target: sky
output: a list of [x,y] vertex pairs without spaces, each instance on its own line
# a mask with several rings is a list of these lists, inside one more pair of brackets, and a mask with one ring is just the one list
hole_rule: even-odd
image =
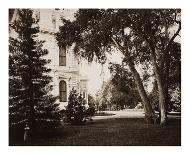
[[108,81],[110,79],[111,75],[109,69],[108,70],[109,64],[110,62],[115,63],[121,64],[122,62],[122,54],[118,52],[113,52],[115,53],[109,54],[107,55],[107,59],[106,63],[102,66],[102,65],[97,63],[93,61],[92,63],[88,63],[87,61],[83,61],[80,65],[80,71],[81,75],[86,76],[88,79],[88,91],[91,95],[95,96],[95,95],[100,88],[101,88],[103,81]]

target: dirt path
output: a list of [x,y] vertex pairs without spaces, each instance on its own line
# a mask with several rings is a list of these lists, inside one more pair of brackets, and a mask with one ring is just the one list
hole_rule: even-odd
[[105,111],[103,112],[113,114],[115,115],[105,116],[97,116],[93,117],[94,120],[103,119],[119,118],[140,118],[144,117],[144,112],[142,111],[126,111],[122,110],[124,111]]
[[[122,110],[120,111],[105,111],[103,112],[113,114],[115,115],[105,116],[95,116],[94,115],[93,120],[105,119],[118,118],[143,118],[144,116],[144,111],[127,110]],[[181,118],[181,117],[180,113],[174,112],[170,112],[172,113],[168,114],[168,117],[171,118]]]

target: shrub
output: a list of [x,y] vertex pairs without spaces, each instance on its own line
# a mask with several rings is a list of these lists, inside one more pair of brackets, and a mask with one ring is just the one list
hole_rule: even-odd
[[72,89],[72,91],[70,92],[68,104],[66,107],[66,118],[67,122],[71,123],[72,124],[76,124],[81,125],[79,124],[84,124],[86,120],[86,106],[85,108],[86,101],[83,97],[76,92],[76,90]]
[[92,120],[93,115],[94,116],[96,111],[95,108],[96,107],[89,107],[86,111],[86,118],[90,120],[91,122]]
[[107,108],[107,104],[106,103],[102,103],[99,107],[100,112],[101,111],[105,111]]

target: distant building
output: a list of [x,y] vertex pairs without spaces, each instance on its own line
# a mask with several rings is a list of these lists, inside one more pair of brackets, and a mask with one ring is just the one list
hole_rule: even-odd
[[[39,39],[45,41],[44,46],[44,48],[48,50],[49,54],[47,55],[47,59],[51,59],[51,63],[47,66],[52,69],[51,75],[53,78],[53,95],[58,96],[59,96],[59,100],[56,101],[60,103],[60,108],[63,109],[67,105],[68,101],[69,94],[73,87],[79,93],[88,101],[88,95],[87,82],[88,82],[87,78],[80,75],[79,70],[79,61],[76,56],[75,56],[73,51],[73,47],[68,48],[66,47],[62,47],[64,48],[59,47],[55,38],[55,33],[59,30],[59,26],[62,24],[61,17],[65,17],[69,18],[69,16],[71,16],[70,10],[44,9],[34,9],[34,18],[36,19],[36,23],[39,25],[40,29]],[[14,32],[11,28],[11,23],[15,20],[17,19],[17,9],[10,9],[9,13],[10,35],[13,36]]]

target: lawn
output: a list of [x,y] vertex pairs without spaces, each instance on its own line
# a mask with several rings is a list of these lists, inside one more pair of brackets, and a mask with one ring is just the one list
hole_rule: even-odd
[[158,125],[154,125],[146,124],[142,118],[116,118],[114,119],[98,120],[90,122],[82,126],[77,126],[65,125],[62,127],[53,131],[49,130],[38,132],[36,139],[30,142],[25,143],[9,144],[12,145],[24,145],[47,146],[181,146],[181,120],[179,119],[170,118],[168,126],[162,127]]

